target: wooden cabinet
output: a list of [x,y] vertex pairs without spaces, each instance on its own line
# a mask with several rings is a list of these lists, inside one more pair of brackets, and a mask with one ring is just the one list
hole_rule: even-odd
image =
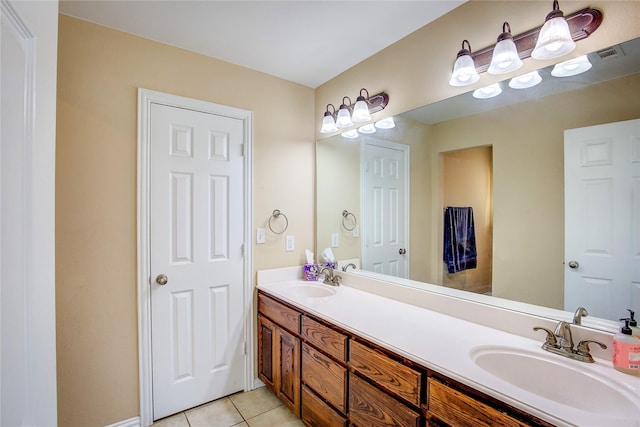
[[420,424],[420,414],[406,406],[358,376],[351,373],[349,375],[349,415],[351,423],[360,427],[385,427],[389,426],[406,427],[418,427]]
[[258,377],[309,427],[377,427],[396,426],[400,427],[433,426],[473,427],[494,426],[552,426],[550,424],[430,370],[418,365],[352,334],[259,292],[258,297]]
[[477,427],[504,426],[523,427],[531,425],[520,421],[484,403],[446,385],[432,378],[428,378],[428,412],[427,414],[429,425],[441,425],[460,426]]
[[298,336],[300,313],[278,302],[263,295],[259,295],[258,304],[259,311],[258,322],[258,376],[283,402],[295,414],[300,417],[300,340]]

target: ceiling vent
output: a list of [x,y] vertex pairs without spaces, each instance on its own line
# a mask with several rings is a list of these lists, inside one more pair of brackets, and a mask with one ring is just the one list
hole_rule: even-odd
[[596,52],[598,56],[599,56],[601,60],[608,60],[613,58],[620,57],[624,56],[624,53],[620,45],[615,45],[608,48],[600,50]]

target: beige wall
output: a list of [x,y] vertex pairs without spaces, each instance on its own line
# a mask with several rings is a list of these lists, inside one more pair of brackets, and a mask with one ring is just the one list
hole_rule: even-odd
[[[141,87],[254,111],[254,177],[253,220],[257,227],[264,223],[274,209],[279,209],[289,217],[289,233],[296,236],[296,252],[284,252],[284,236],[254,247],[254,270],[302,264],[304,248],[314,247],[314,169],[313,90],[299,85],[216,60],[61,15],[59,23],[56,213],[56,284],[58,391],[59,426],[103,426],[139,415],[138,380],[136,274],[136,182],[137,88]],[[296,116],[296,120],[287,120],[284,127],[282,119]]]

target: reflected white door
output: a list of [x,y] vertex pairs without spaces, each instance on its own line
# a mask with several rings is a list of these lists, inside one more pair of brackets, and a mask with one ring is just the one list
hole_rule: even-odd
[[364,209],[363,226],[365,230],[363,242],[363,269],[403,278],[409,278],[407,222],[408,204],[407,191],[408,185],[407,166],[409,155],[408,146],[367,138],[364,144],[364,177],[363,181],[364,191]]
[[[150,131],[151,223],[151,314],[153,373],[153,418],[157,419],[241,390],[244,386],[243,312],[243,228],[245,215],[243,197],[243,122],[237,119],[179,108],[153,104],[151,108]],[[162,285],[162,275],[166,276],[167,282]]]
[[624,316],[628,307],[640,312],[640,120],[626,121],[565,131],[565,310],[573,311],[580,305],[585,306],[593,316],[616,320]]

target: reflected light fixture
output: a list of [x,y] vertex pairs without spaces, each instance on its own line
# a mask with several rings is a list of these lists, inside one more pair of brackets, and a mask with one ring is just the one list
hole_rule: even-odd
[[358,128],[358,132],[362,134],[371,134],[376,132],[376,128],[374,124],[373,123],[369,123],[367,124],[362,126]]
[[[455,62],[452,76],[449,82],[450,86],[465,86],[473,84],[479,80],[479,76],[475,68],[474,62],[471,56],[471,48],[468,40],[463,40],[462,45],[462,49],[458,52],[456,61]],[[464,47],[466,42],[467,48]]]
[[[325,111],[323,119],[322,126],[320,132],[323,133],[330,133],[338,131],[334,118],[335,112],[335,108],[332,104],[328,104]],[[333,108],[333,112],[329,111],[329,107]]]
[[574,50],[576,45],[572,38],[567,21],[564,16],[563,12],[559,8],[558,0],[554,0],[553,5],[553,9],[546,17],[545,22],[539,33],[535,47],[531,53],[531,57],[543,60],[557,58],[567,54]]
[[503,27],[503,32],[498,36],[496,44],[494,48],[491,62],[487,71],[490,74],[502,74],[514,71],[522,67],[523,63],[520,58],[515,43],[511,34],[511,29],[508,22],[504,22]]
[[375,127],[379,129],[390,129],[395,127],[395,123],[393,117],[389,117],[384,119],[383,119],[375,123]]
[[503,91],[498,83],[493,84],[477,89],[473,93],[473,97],[480,99],[486,99],[494,97],[500,95]]
[[389,97],[387,93],[383,92],[370,96],[368,90],[363,87],[360,91],[355,104],[352,104],[351,99],[345,95],[337,112],[333,104],[328,104],[322,120],[321,133],[331,133],[336,132],[340,129],[344,129],[353,126],[354,123],[366,122],[371,120],[371,114],[375,113],[384,109],[387,105],[389,101]]
[[[362,88],[359,95],[353,108],[352,121],[355,122],[366,122],[371,120],[371,116],[369,112],[369,106],[367,100],[369,97],[368,91],[364,88]],[[362,95],[363,91],[366,93],[366,98]]]
[[358,131],[355,129],[351,129],[347,131],[346,131],[341,134],[344,138],[351,139],[357,138],[359,135]]
[[535,86],[540,83],[542,79],[538,71],[533,71],[528,73],[512,78],[509,83],[509,87],[516,89],[524,89],[529,88]]
[[336,120],[336,128],[344,128],[352,126],[353,122],[351,117],[351,113],[348,106],[345,102],[345,98],[349,100],[349,105],[351,105],[351,100],[348,96],[344,96],[338,112]]
[[582,56],[578,57],[555,65],[551,73],[552,76],[557,77],[565,77],[574,76],[586,72],[593,67],[586,54]]

